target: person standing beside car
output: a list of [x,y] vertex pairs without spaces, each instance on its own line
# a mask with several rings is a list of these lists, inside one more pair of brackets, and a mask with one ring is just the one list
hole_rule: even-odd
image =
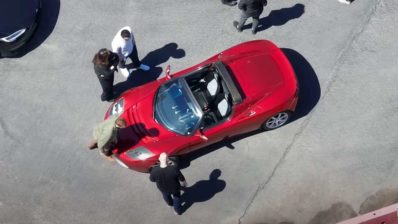
[[163,152],[159,157],[159,166],[153,167],[150,171],[150,179],[152,182],[156,182],[158,188],[161,192],[166,203],[170,206],[174,207],[175,214],[180,215],[182,212],[180,199],[181,195],[181,188],[180,181],[185,188],[188,185],[183,175],[176,165],[171,165],[168,158],[167,154]]
[[252,34],[256,34],[259,21],[259,17],[263,11],[264,6],[268,5],[267,4],[267,0],[240,0],[238,4],[238,8],[242,11],[241,16],[239,22],[238,21],[234,21],[233,23],[234,27],[239,31],[237,32],[242,32],[242,28],[248,18],[252,17],[253,22],[252,23]]
[[92,61],[94,65],[94,70],[96,74],[102,88],[103,92],[101,95],[101,100],[104,101],[110,101],[114,99],[113,90],[114,75],[114,71],[118,69],[115,67],[119,64],[119,59],[118,55],[104,48],[98,51],[95,55]]
[[119,30],[113,39],[111,44],[112,46],[112,51],[118,55],[120,59],[119,63],[119,67],[123,77],[124,75],[127,79],[129,75],[129,71],[126,67],[126,59],[129,58],[132,60],[134,68],[138,68],[144,71],[149,71],[150,67],[144,64],[142,64],[138,57],[138,53],[137,48],[134,37],[129,26],[126,26]]

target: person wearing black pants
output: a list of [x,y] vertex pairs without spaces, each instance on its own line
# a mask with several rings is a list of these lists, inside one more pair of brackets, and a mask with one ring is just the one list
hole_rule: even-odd
[[176,215],[181,215],[182,211],[180,199],[181,195],[180,191],[181,187],[180,182],[182,182],[182,184],[185,188],[188,185],[183,175],[176,165],[171,165],[169,160],[167,154],[163,152],[159,157],[159,166],[153,167],[150,171],[150,179],[152,182],[156,182],[158,188],[162,194],[165,201],[169,206],[173,206]]
[[101,95],[101,100],[104,101],[110,101],[114,99],[113,91],[114,73],[119,62],[119,58],[118,55],[104,48],[98,51],[95,55],[92,61],[94,65],[94,70],[96,74],[102,88],[103,92]]
[[252,25],[252,34],[256,34],[260,16],[263,11],[264,6],[268,5],[267,4],[267,0],[240,0],[238,7],[242,12],[239,22],[238,21],[234,21],[233,23],[234,27],[239,31],[237,32],[242,32],[242,28],[248,18],[252,17],[253,20]]

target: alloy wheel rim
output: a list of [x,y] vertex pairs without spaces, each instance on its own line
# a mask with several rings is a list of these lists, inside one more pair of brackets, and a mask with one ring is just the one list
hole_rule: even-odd
[[272,129],[279,127],[285,124],[287,121],[289,117],[289,116],[285,111],[274,116],[267,120],[266,125],[267,128]]

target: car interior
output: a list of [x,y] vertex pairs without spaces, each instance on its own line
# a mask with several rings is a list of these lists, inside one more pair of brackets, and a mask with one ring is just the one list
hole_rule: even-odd
[[204,115],[202,127],[205,128],[213,125],[218,123],[218,122],[222,121],[230,115],[232,107],[232,102],[231,95],[224,81],[216,69],[212,66],[208,66],[185,78],[195,98],[200,106],[202,110]]

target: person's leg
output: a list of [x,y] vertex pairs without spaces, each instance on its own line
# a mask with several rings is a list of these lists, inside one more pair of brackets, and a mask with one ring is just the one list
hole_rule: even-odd
[[103,92],[101,95],[101,100],[104,101],[108,101],[113,99],[113,86],[114,76],[113,76],[110,78],[106,79],[99,77],[98,78],[102,88]]
[[252,33],[255,34],[256,34],[258,25],[259,23],[259,16],[255,16],[257,17],[252,17],[253,20],[252,25]]
[[132,61],[133,64],[135,68],[139,67],[141,64],[141,62],[138,57],[138,52],[137,47],[138,46],[134,45],[132,53],[128,56]]
[[171,195],[167,193],[161,192],[163,197],[163,198],[167,204],[167,205],[172,206],[173,206],[173,201]]
[[233,23],[234,27],[240,32],[242,31],[242,27],[243,27],[246,21],[249,17],[244,13],[242,13],[240,18],[239,22],[235,21]]
[[175,211],[179,216],[182,213],[181,202],[180,200],[181,196],[179,191],[177,194],[173,194],[173,206]]
[[144,64],[142,64],[138,57],[138,52],[137,47],[135,44],[132,52],[129,56],[129,57],[132,61],[134,66],[134,68],[138,68],[142,70],[146,71],[150,69],[150,67]]

